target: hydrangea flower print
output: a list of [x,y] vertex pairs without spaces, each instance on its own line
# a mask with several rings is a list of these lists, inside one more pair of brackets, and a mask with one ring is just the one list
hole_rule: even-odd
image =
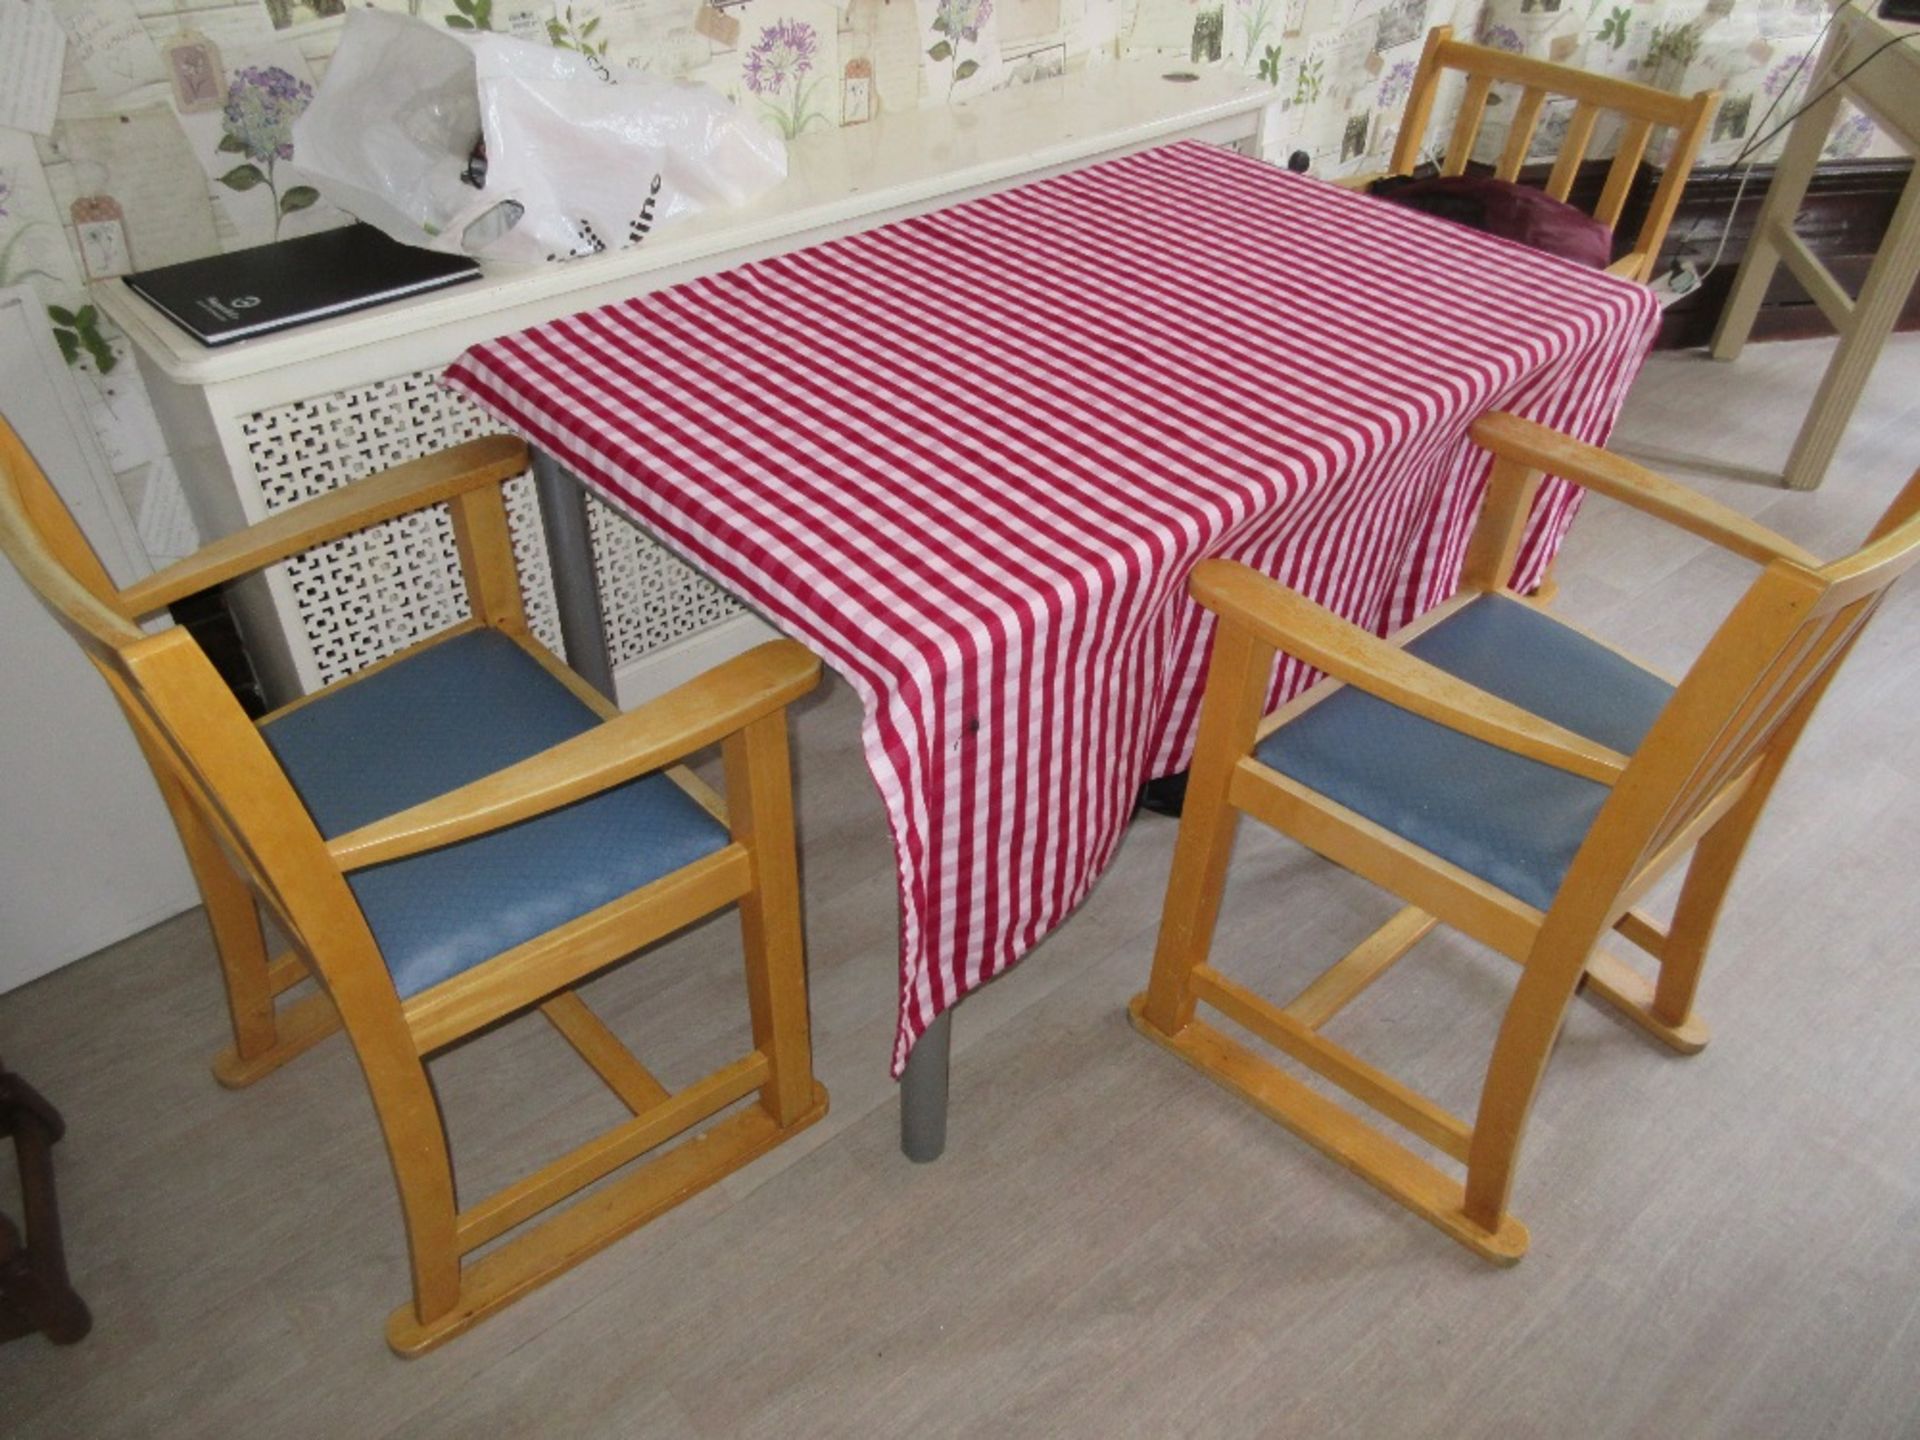
[[971,43],[978,40],[992,12],[992,0],[941,0],[938,14],[944,25],[937,22],[935,28],[952,37]]
[[930,29],[942,38],[928,49],[927,56],[936,61],[952,61],[953,67],[949,84],[949,92],[980,69],[979,60],[961,57],[962,47],[979,41],[992,14],[992,0],[939,0]]
[[321,196],[311,186],[294,186],[280,193],[274,178],[275,162],[292,158],[291,125],[313,99],[313,87],[280,67],[243,67],[232,78],[222,118],[221,152],[244,156],[246,161],[219,177],[220,183],[236,191],[248,191],[264,184],[273,204],[273,235],[277,240],[283,216],[314,205]]

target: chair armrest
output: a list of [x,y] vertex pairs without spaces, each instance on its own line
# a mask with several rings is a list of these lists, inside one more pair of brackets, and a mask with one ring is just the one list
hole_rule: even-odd
[[1783,559],[1814,569],[1822,563],[1808,551],[1731,509],[1623,458],[1513,414],[1496,412],[1481,416],[1470,428],[1473,440],[1497,456],[1540,470],[1618,500],[1762,565]]
[[1340,680],[1418,716],[1510,752],[1609,786],[1625,771],[1627,757],[1462,680],[1348,622],[1296,592],[1238,563],[1215,559],[1202,562],[1193,573],[1190,590],[1201,605],[1250,630],[1262,640]]
[[125,589],[120,598],[134,616],[145,616],[171,603],[386,520],[440,503],[464,492],[511,479],[528,469],[526,444],[513,436],[495,436],[478,439],[374,474],[300,504],[213,543]]
[[766,643],[633,710],[493,774],[337,837],[327,845],[330,855],[348,872],[473,837],[529,819],[671,764],[779,710],[816,686],[821,662],[793,640],[780,640]]

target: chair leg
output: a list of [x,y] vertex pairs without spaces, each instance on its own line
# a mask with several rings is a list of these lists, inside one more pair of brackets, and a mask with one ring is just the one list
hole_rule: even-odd
[[408,1243],[414,1299],[389,1318],[389,1337],[404,1315],[412,1326],[429,1331],[446,1324],[459,1308],[463,1292],[456,1193],[447,1134],[423,1059],[415,1055],[402,1034],[376,1049],[363,1043],[356,1043],[395,1175]]
[[1169,1036],[1177,1034],[1193,1021],[1196,1005],[1193,972],[1208,956],[1217,922],[1238,819],[1237,812],[1220,797],[1207,796],[1202,802],[1190,788],[1182,819],[1148,988],[1132,1007],[1138,1023]]
[[747,990],[755,1048],[770,1061],[769,1077],[761,1092],[761,1103],[778,1126],[791,1127],[818,1105],[823,1095],[813,1078],[785,711],[779,711],[754,722],[722,743],[732,836],[748,847],[754,858],[755,885],[739,902]]
[[[1617,1013],[1680,1054],[1693,1054],[1703,1050],[1711,1038],[1711,1031],[1697,1015],[1688,1013],[1675,1023],[1668,1023],[1655,1014],[1656,986],[1630,965],[1601,950],[1590,959],[1582,988],[1585,993],[1610,1005]],[[1664,952],[1667,937],[1649,922],[1643,927],[1629,924],[1640,917],[1623,917],[1622,932],[1656,957]]]
[[[543,1008],[548,1018],[634,1112],[632,1119],[472,1207],[456,1212],[443,1130],[425,1082],[399,1084],[392,1106],[379,1103],[406,1211],[415,1280],[415,1301],[392,1312],[387,1338],[396,1353],[412,1356],[438,1346],[751,1162],[826,1114],[829,1098],[812,1071],[785,717],[783,711],[754,722],[722,743],[731,832],[754,856],[754,886],[739,902],[754,1053],[670,1096],[571,991],[553,997]],[[642,1163],[638,1158],[757,1090],[759,1101]],[[519,1227],[518,1233],[467,1266],[460,1257]],[[629,1164],[635,1167],[582,1198],[571,1199],[579,1190]],[[559,1213],[530,1226],[530,1216],[570,1200]],[[403,1164],[409,1149],[423,1158]]]
[[[632,1118],[466,1209],[456,1210],[444,1134],[430,1091],[402,1076],[391,1103],[376,1096],[399,1184],[413,1265],[415,1298],[390,1314],[386,1338],[397,1353],[409,1357],[435,1348],[768,1152],[827,1113],[826,1091],[813,1083],[808,1104],[790,1124],[778,1124],[766,1103],[748,1106],[643,1162],[639,1159],[766,1086],[773,1062],[757,1051],[654,1103],[646,1103],[657,1083],[571,992],[564,992],[545,1008],[555,1024],[595,1070],[635,1110]],[[469,1265],[461,1257],[516,1232]],[[559,1212],[535,1224],[531,1218],[556,1205]],[[579,1192],[604,1178],[608,1182],[584,1197]]]
[[222,1049],[211,1066],[218,1083],[229,1089],[243,1089],[288,1063],[342,1028],[338,1013],[324,991],[303,997],[282,1010],[276,1009],[271,1018],[273,1042],[249,1058],[243,1056],[237,1045]]
[[1207,958],[1217,921],[1238,818],[1228,798],[1238,760],[1251,749],[1274,653],[1242,628],[1222,622],[1216,633],[1196,742],[1148,989],[1132,1006],[1137,1025],[1165,1036],[1178,1035],[1193,1019],[1196,1001],[1192,971]]
[[1527,961],[1499,1031],[1487,1069],[1467,1159],[1468,1170],[1463,1209],[1468,1221],[1488,1233],[1496,1233],[1511,1220],[1506,1211],[1518,1154],[1532,1106],[1564,1018],[1594,947],[1594,937],[1575,920],[1545,930]]
[[150,754],[155,775],[176,826],[203,899],[220,964],[234,1042],[220,1051],[211,1065],[216,1079],[227,1088],[244,1088],[290,1061],[339,1028],[338,1014],[324,995],[308,997],[280,1013],[260,916],[252,891],[228,860],[207,825],[162,760]]
[[1621,932],[1659,960],[1658,976],[1651,986],[1634,971],[1604,955],[1594,956],[1586,989],[1679,1053],[1692,1054],[1704,1049],[1711,1032],[1692,1010],[1705,958],[1728,889],[1781,766],[1772,759],[1740,799],[1697,843],[1671,923],[1664,934],[1632,914],[1621,921]]
[[396,1353],[409,1358],[438,1347],[766,1153],[826,1112],[826,1092],[816,1085],[813,1105],[793,1127],[779,1127],[761,1105],[750,1106],[632,1170],[461,1268],[452,1246],[452,1297],[436,1295],[431,1308],[420,1292],[420,1242],[415,1236],[416,1300],[393,1311],[387,1322],[387,1342]]
[[1651,1009],[1652,1018],[1663,1025],[1678,1029],[1690,1020],[1705,955],[1734,874],[1765,804],[1765,785],[1755,784],[1741,802],[1701,839],[1687,873],[1663,951]]

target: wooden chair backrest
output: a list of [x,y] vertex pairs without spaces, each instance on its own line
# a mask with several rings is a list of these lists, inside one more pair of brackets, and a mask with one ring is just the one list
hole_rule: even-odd
[[1768,566],[1718,628],[1643,741],[1570,869],[1555,908],[1572,897],[1578,906],[1596,905],[1591,921],[1608,928],[1632,899],[1633,882],[1668,844],[1681,838],[1738,783],[1768,785],[1788,757],[1826,687],[1892,584],[1920,560],[1920,473],[1916,473],[1880,520],[1862,550],[1816,569],[1781,559]]
[[398,1004],[372,936],[339,867],[263,738],[194,640],[181,627],[146,636],[119,603],[117,591],[51,484],[10,428],[0,420],[0,548],[102,674],[162,782],[178,784],[249,880],[284,932],[340,1002],[343,988],[399,1022]]
[[1446,176],[1464,173],[1495,83],[1522,87],[1495,175],[1513,181],[1527,160],[1544,105],[1550,97],[1571,98],[1576,104],[1545,189],[1552,198],[1566,201],[1602,114],[1613,114],[1623,120],[1616,151],[1593,215],[1603,224],[1616,227],[1654,129],[1674,128],[1674,145],[1630,253],[1613,267],[1615,272],[1640,281],[1648,277],[1720,96],[1705,90],[1688,98],[1614,77],[1454,39],[1449,25],[1431,30],[1415,76],[1389,168],[1392,174],[1411,174],[1419,162],[1443,72],[1451,70],[1467,75],[1467,88],[1450,136],[1441,169]]

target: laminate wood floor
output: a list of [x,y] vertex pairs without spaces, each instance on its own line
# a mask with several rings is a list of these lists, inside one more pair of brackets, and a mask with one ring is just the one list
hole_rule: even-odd
[[[1535,1242],[1517,1269],[1490,1269],[1132,1033],[1122,1007],[1145,978],[1174,825],[1143,818],[1083,911],[1010,976],[968,1001],[957,1017],[950,1152],[927,1168],[902,1160],[885,1060],[892,1019],[896,902],[883,815],[859,757],[855,697],[838,684],[796,718],[817,1056],[834,1108],[815,1130],[438,1352],[409,1364],[388,1354],[381,1326],[406,1286],[403,1242],[389,1173],[355,1064],[339,1039],[245,1093],[221,1091],[206,1070],[224,1026],[209,938],[196,911],[0,998],[0,1052],[65,1110],[70,1130],[56,1152],[74,1277],[97,1317],[92,1337],[64,1351],[33,1338],[0,1347],[0,1433],[26,1437],[851,1436],[1920,1437],[1920,871],[1914,824],[1920,812],[1920,585],[1909,585],[1870,631],[1783,784],[1734,895],[1704,987],[1715,1042],[1698,1058],[1677,1059],[1593,1006],[1576,1002],[1524,1152],[1515,1203]],[[1756,346],[1736,367],[1660,355],[1641,378],[1618,439],[1699,456],[1704,488],[1824,553],[1852,543],[1920,458],[1920,340],[1893,344],[1825,489],[1795,495],[1737,476],[1782,458],[1830,344]],[[1597,501],[1566,548],[1559,606],[1660,664],[1680,668],[1746,579],[1744,565]],[[483,1038],[436,1066],[468,1188],[490,1186],[613,1118],[612,1102],[537,1019]],[[1344,1040],[1465,1109],[1511,967],[1456,937],[1439,934],[1335,1023]],[[1247,828],[1238,851],[1217,960],[1282,992],[1385,918],[1389,901],[1297,847]],[[715,922],[595,984],[591,998],[671,1085],[745,1040],[735,929]]]

